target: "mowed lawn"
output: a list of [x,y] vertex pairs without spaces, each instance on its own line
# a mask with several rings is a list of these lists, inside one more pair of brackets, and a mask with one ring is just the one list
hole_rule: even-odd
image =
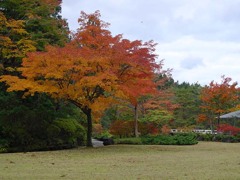
[[240,180],[240,143],[234,143],[200,142],[199,144],[191,146],[160,146],[154,145],[117,145],[94,148],[82,148],[67,150],[56,151],[38,152],[18,153],[0,154],[0,180],[11,179],[17,180],[22,179],[26,180],[47,179],[52,180],[57,179],[95,179],[114,179],[164,179],[187,179],[236,180]]

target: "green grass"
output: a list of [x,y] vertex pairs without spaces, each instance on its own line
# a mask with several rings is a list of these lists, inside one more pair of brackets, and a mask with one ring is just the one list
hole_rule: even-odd
[[0,180],[8,179],[27,180],[48,179],[52,180],[67,179],[67,180],[74,179],[92,179],[96,180],[107,179],[164,179],[190,179],[235,180],[240,179],[240,144],[236,143],[200,142],[199,144],[191,146],[172,146],[150,145],[117,145],[94,148],[81,148],[68,150],[41,152],[16,153],[4,154],[0,154]]

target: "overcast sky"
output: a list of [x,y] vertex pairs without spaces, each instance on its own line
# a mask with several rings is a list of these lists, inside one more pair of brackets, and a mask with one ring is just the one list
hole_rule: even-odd
[[158,44],[156,52],[160,59],[164,59],[164,69],[170,68],[173,69],[173,77],[176,81],[193,83],[197,82],[203,85],[208,84],[213,80],[219,82],[222,75],[229,77],[240,83],[240,0],[146,0],[63,0],[62,7],[62,15],[68,22],[71,30],[75,30],[79,27],[77,21],[82,10],[87,13],[91,13],[100,10],[102,20],[111,24],[109,28],[113,35],[123,34],[123,37],[132,40],[141,40],[145,41],[152,40]]

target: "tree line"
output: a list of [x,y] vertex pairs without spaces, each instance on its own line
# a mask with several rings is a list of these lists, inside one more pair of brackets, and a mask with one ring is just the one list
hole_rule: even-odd
[[171,70],[164,70],[163,61],[158,61],[155,52],[156,43],[152,41],[144,42],[137,40],[132,41],[124,38],[121,34],[113,36],[108,29],[109,24],[101,20],[101,16],[99,11],[89,14],[81,12],[78,20],[79,26],[76,32],[70,32],[66,20],[61,18],[61,1],[55,0],[2,0],[0,7],[0,58],[0,107],[0,148],[4,149],[23,150],[48,149],[72,147],[86,142],[86,146],[92,146],[92,137],[98,127],[108,130],[114,127],[114,123],[121,122],[115,129],[125,122],[132,122],[133,130],[132,135],[137,137],[142,134],[141,127],[148,127],[152,130],[145,132],[150,133],[169,128],[188,127],[203,127],[216,128],[215,117],[217,117],[219,126],[219,116],[234,109],[238,109],[239,100],[237,83],[231,83],[231,79],[223,76],[220,84],[213,82],[203,88],[199,83],[192,84],[175,82],[171,74]]

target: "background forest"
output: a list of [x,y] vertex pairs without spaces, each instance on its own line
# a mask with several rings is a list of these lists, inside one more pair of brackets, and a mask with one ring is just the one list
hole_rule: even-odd
[[[98,11],[89,15],[82,12],[79,21],[80,28],[77,33],[70,33],[65,19],[61,18],[61,1],[53,0],[2,0],[0,6],[0,73],[1,77],[0,90],[0,151],[22,151],[56,149],[75,147],[79,145],[86,145],[91,146],[91,137],[112,135],[120,137],[130,137],[150,134],[169,133],[171,129],[179,129],[189,131],[196,129],[216,129],[220,127],[236,128],[239,133],[240,121],[233,119],[222,120],[218,117],[223,114],[240,109],[239,89],[236,82],[232,82],[231,78],[222,76],[222,82],[218,83],[211,81],[209,85],[203,86],[197,83],[193,84],[176,82],[171,75],[171,70],[164,70],[164,62],[157,60],[153,41],[146,42],[125,40],[121,35],[113,37],[107,29],[108,24],[100,20],[100,15]],[[74,57],[79,57],[82,61],[75,62]],[[74,86],[74,89],[64,89],[65,85],[69,87]],[[55,73],[60,72],[63,68],[64,75]],[[53,90],[56,84],[61,88]],[[48,66],[43,65],[43,58]],[[110,62],[110,58],[116,60]],[[95,60],[90,62],[88,59]],[[67,80],[68,85],[64,84]]]

